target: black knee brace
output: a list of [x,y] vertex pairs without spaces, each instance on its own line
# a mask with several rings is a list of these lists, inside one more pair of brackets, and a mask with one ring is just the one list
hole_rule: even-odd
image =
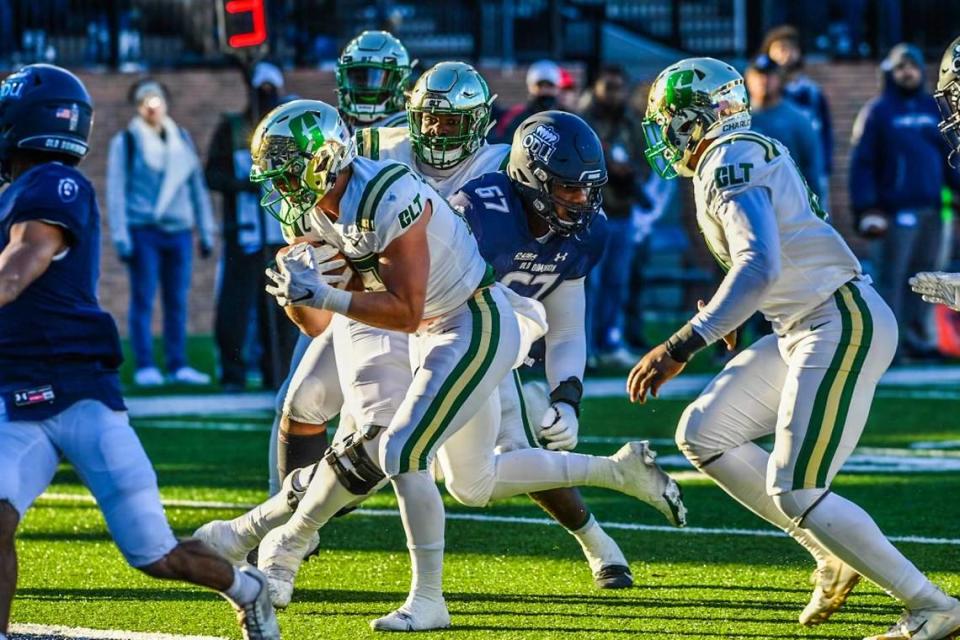
[[324,459],[332,468],[341,484],[349,491],[355,495],[365,496],[371,491],[386,477],[376,461],[370,458],[364,447],[364,442],[374,439],[385,427],[372,425],[365,428],[362,433],[355,432],[330,447],[324,455]]

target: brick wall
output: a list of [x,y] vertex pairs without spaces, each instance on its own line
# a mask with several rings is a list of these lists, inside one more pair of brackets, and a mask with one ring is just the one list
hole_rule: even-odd
[[[846,181],[850,131],[857,111],[878,89],[876,65],[851,63],[812,66],[809,73],[823,84],[832,107],[836,140],[835,172],[831,190],[831,211],[839,228],[847,236],[850,229]],[[245,103],[245,92],[240,75],[235,71],[196,70],[161,73],[155,76],[168,86],[172,95],[171,115],[192,134],[203,154],[220,112],[241,110]],[[90,154],[81,167],[92,179],[99,193],[103,195],[107,145],[110,137],[126,124],[134,111],[126,102],[126,93],[134,77],[120,74],[80,73],[96,102],[96,117]],[[193,333],[212,333],[214,303],[213,296],[217,259],[202,261],[197,258],[191,290],[189,331]],[[129,286],[125,268],[118,260],[105,235],[102,276],[100,290],[102,303],[117,319],[122,333],[126,333],[126,310]],[[333,101],[333,78],[331,73],[309,70],[300,70],[287,73],[288,90],[304,97]],[[492,90],[499,95],[498,104],[508,106],[524,99],[523,71],[483,70]],[[159,329],[159,307],[155,314],[155,329]]]

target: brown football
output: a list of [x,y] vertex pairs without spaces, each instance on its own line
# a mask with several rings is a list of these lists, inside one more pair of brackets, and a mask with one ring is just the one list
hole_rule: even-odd
[[[361,278],[358,273],[354,270],[348,258],[340,252],[339,252],[331,259],[344,259],[346,262],[346,266],[327,272],[333,274],[341,274],[348,269],[352,272],[351,278],[343,288],[349,291],[363,291],[364,289]],[[276,258],[278,262],[282,256],[286,254],[294,245],[289,245],[281,248],[277,251]],[[310,241],[311,245],[317,247],[326,244],[321,241]]]

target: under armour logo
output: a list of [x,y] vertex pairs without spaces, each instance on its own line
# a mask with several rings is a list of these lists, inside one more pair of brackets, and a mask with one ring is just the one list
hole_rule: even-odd
[[554,261],[556,262],[565,261],[568,255],[568,252],[562,252],[564,253],[559,253],[555,255]]

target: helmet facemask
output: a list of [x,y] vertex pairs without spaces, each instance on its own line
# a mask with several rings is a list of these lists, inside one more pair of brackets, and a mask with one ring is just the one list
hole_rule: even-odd
[[[543,185],[542,189],[536,191],[523,187],[520,192],[538,214],[542,217],[553,232],[563,236],[577,235],[587,229],[600,210],[602,203],[602,187],[607,181],[606,177],[591,181],[573,182],[561,182],[558,178],[551,176],[539,166],[533,169],[533,176]],[[565,199],[555,193],[557,187],[573,189],[588,189],[587,198],[582,202],[576,202]],[[561,216],[558,207],[565,209],[565,215]]]
[[941,114],[941,121],[939,125],[939,130],[946,140],[950,148],[948,160],[952,166],[956,166],[955,161],[960,152],[960,80],[954,79],[941,89],[936,92],[934,96]]
[[339,107],[342,112],[357,122],[367,124],[372,123],[386,116],[403,110],[404,92],[411,69],[396,62],[383,62],[357,61],[339,64],[336,72]]
[[[486,105],[465,111],[449,107],[415,107],[411,105],[408,109],[408,118],[411,143],[418,158],[427,165],[437,169],[450,169],[471,156],[479,148],[493,124],[490,119],[490,109]],[[455,130],[452,133],[432,133],[428,131],[442,127]],[[453,127],[444,127],[437,120],[442,120],[448,125],[451,119],[455,119]]]

